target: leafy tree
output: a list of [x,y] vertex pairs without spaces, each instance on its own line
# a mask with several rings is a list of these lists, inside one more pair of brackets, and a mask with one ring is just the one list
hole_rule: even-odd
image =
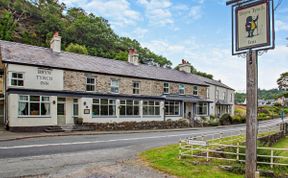
[[288,89],[288,72],[283,73],[281,74],[279,79],[277,79],[278,88],[281,90],[283,90],[287,91]]
[[88,53],[88,51],[86,47],[82,45],[70,43],[68,46],[68,47],[65,48],[65,51],[72,52],[80,54],[84,54],[87,55]]
[[5,40],[9,40],[9,41],[13,39],[13,34],[15,31],[16,26],[16,22],[14,20],[13,16],[10,11],[5,11],[1,17],[0,18],[0,39]]

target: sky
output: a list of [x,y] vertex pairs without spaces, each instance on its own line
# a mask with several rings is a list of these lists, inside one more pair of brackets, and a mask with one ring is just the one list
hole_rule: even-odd
[[[108,20],[113,30],[120,36],[126,36],[135,39],[140,42],[143,47],[147,47],[157,54],[165,56],[172,61],[174,67],[178,65],[182,59],[188,60],[194,67],[200,71],[211,73],[216,80],[220,80],[237,91],[245,91],[246,85],[246,58],[231,55],[231,8],[225,5],[226,0],[59,0],[69,7],[79,7],[90,13],[103,17]],[[259,74],[259,88],[266,89],[277,88],[276,80],[278,79],[281,73],[288,71],[288,40],[285,39],[288,37],[288,0],[283,0],[281,4],[275,11],[275,17],[276,45],[274,50],[267,51],[259,57],[259,66],[258,70]],[[280,0],[274,0],[276,5]]]

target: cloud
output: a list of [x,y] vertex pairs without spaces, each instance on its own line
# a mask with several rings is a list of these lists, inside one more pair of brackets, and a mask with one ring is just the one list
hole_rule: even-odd
[[148,29],[141,28],[138,27],[132,32],[132,36],[134,36],[134,38],[139,39],[144,38],[147,33],[148,33]]
[[141,18],[141,17],[140,13],[136,11],[131,9],[130,4],[127,0],[95,0],[91,1],[85,0],[61,0],[61,2],[63,2],[69,6],[77,6],[82,8],[86,11],[93,14],[104,17],[104,18],[109,19],[110,24],[113,26],[118,26],[122,27],[128,25],[135,25]]
[[144,7],[145,11],[145,15],[149,20],[150,24],[155,25],[165,25],[172,24],[174,23],[171,12],[170,13],[170,8],[172,4],[170,0],[138,0],[139,5],[140,4]]
[[201,18],[203,14],[202,10],[202,6],[200,5],[195,5],[197,6],[192,6],[190,9],[188,16],[192,18],[193,20],[197,20]]
[[275,23],[275,30],[278,31],[288,31],[288,23],[286,23],[280,20],[276,20]]

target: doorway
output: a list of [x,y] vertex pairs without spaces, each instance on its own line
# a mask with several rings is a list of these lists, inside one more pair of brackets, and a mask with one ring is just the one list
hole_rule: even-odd
[[61,97],[58,97],[57,100],[57,125],[65,125],[66,123],[66,112],[65,107],[66,103],[66,99]]

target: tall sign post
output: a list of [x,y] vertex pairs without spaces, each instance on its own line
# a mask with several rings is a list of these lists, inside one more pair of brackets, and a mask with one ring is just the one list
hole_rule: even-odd
[[274,49],[274,21],[273,0],[229,0],[226,5],[232,5],[232,55],[246,56],[246,70],[247,74],[246,79],[246,95],[247,101],[246,124],[246,157],[245,172],[246,178],[255,178],[257,170],[257,125],[258,91],[258,56],[262,51],[266,51],[270,49]]

